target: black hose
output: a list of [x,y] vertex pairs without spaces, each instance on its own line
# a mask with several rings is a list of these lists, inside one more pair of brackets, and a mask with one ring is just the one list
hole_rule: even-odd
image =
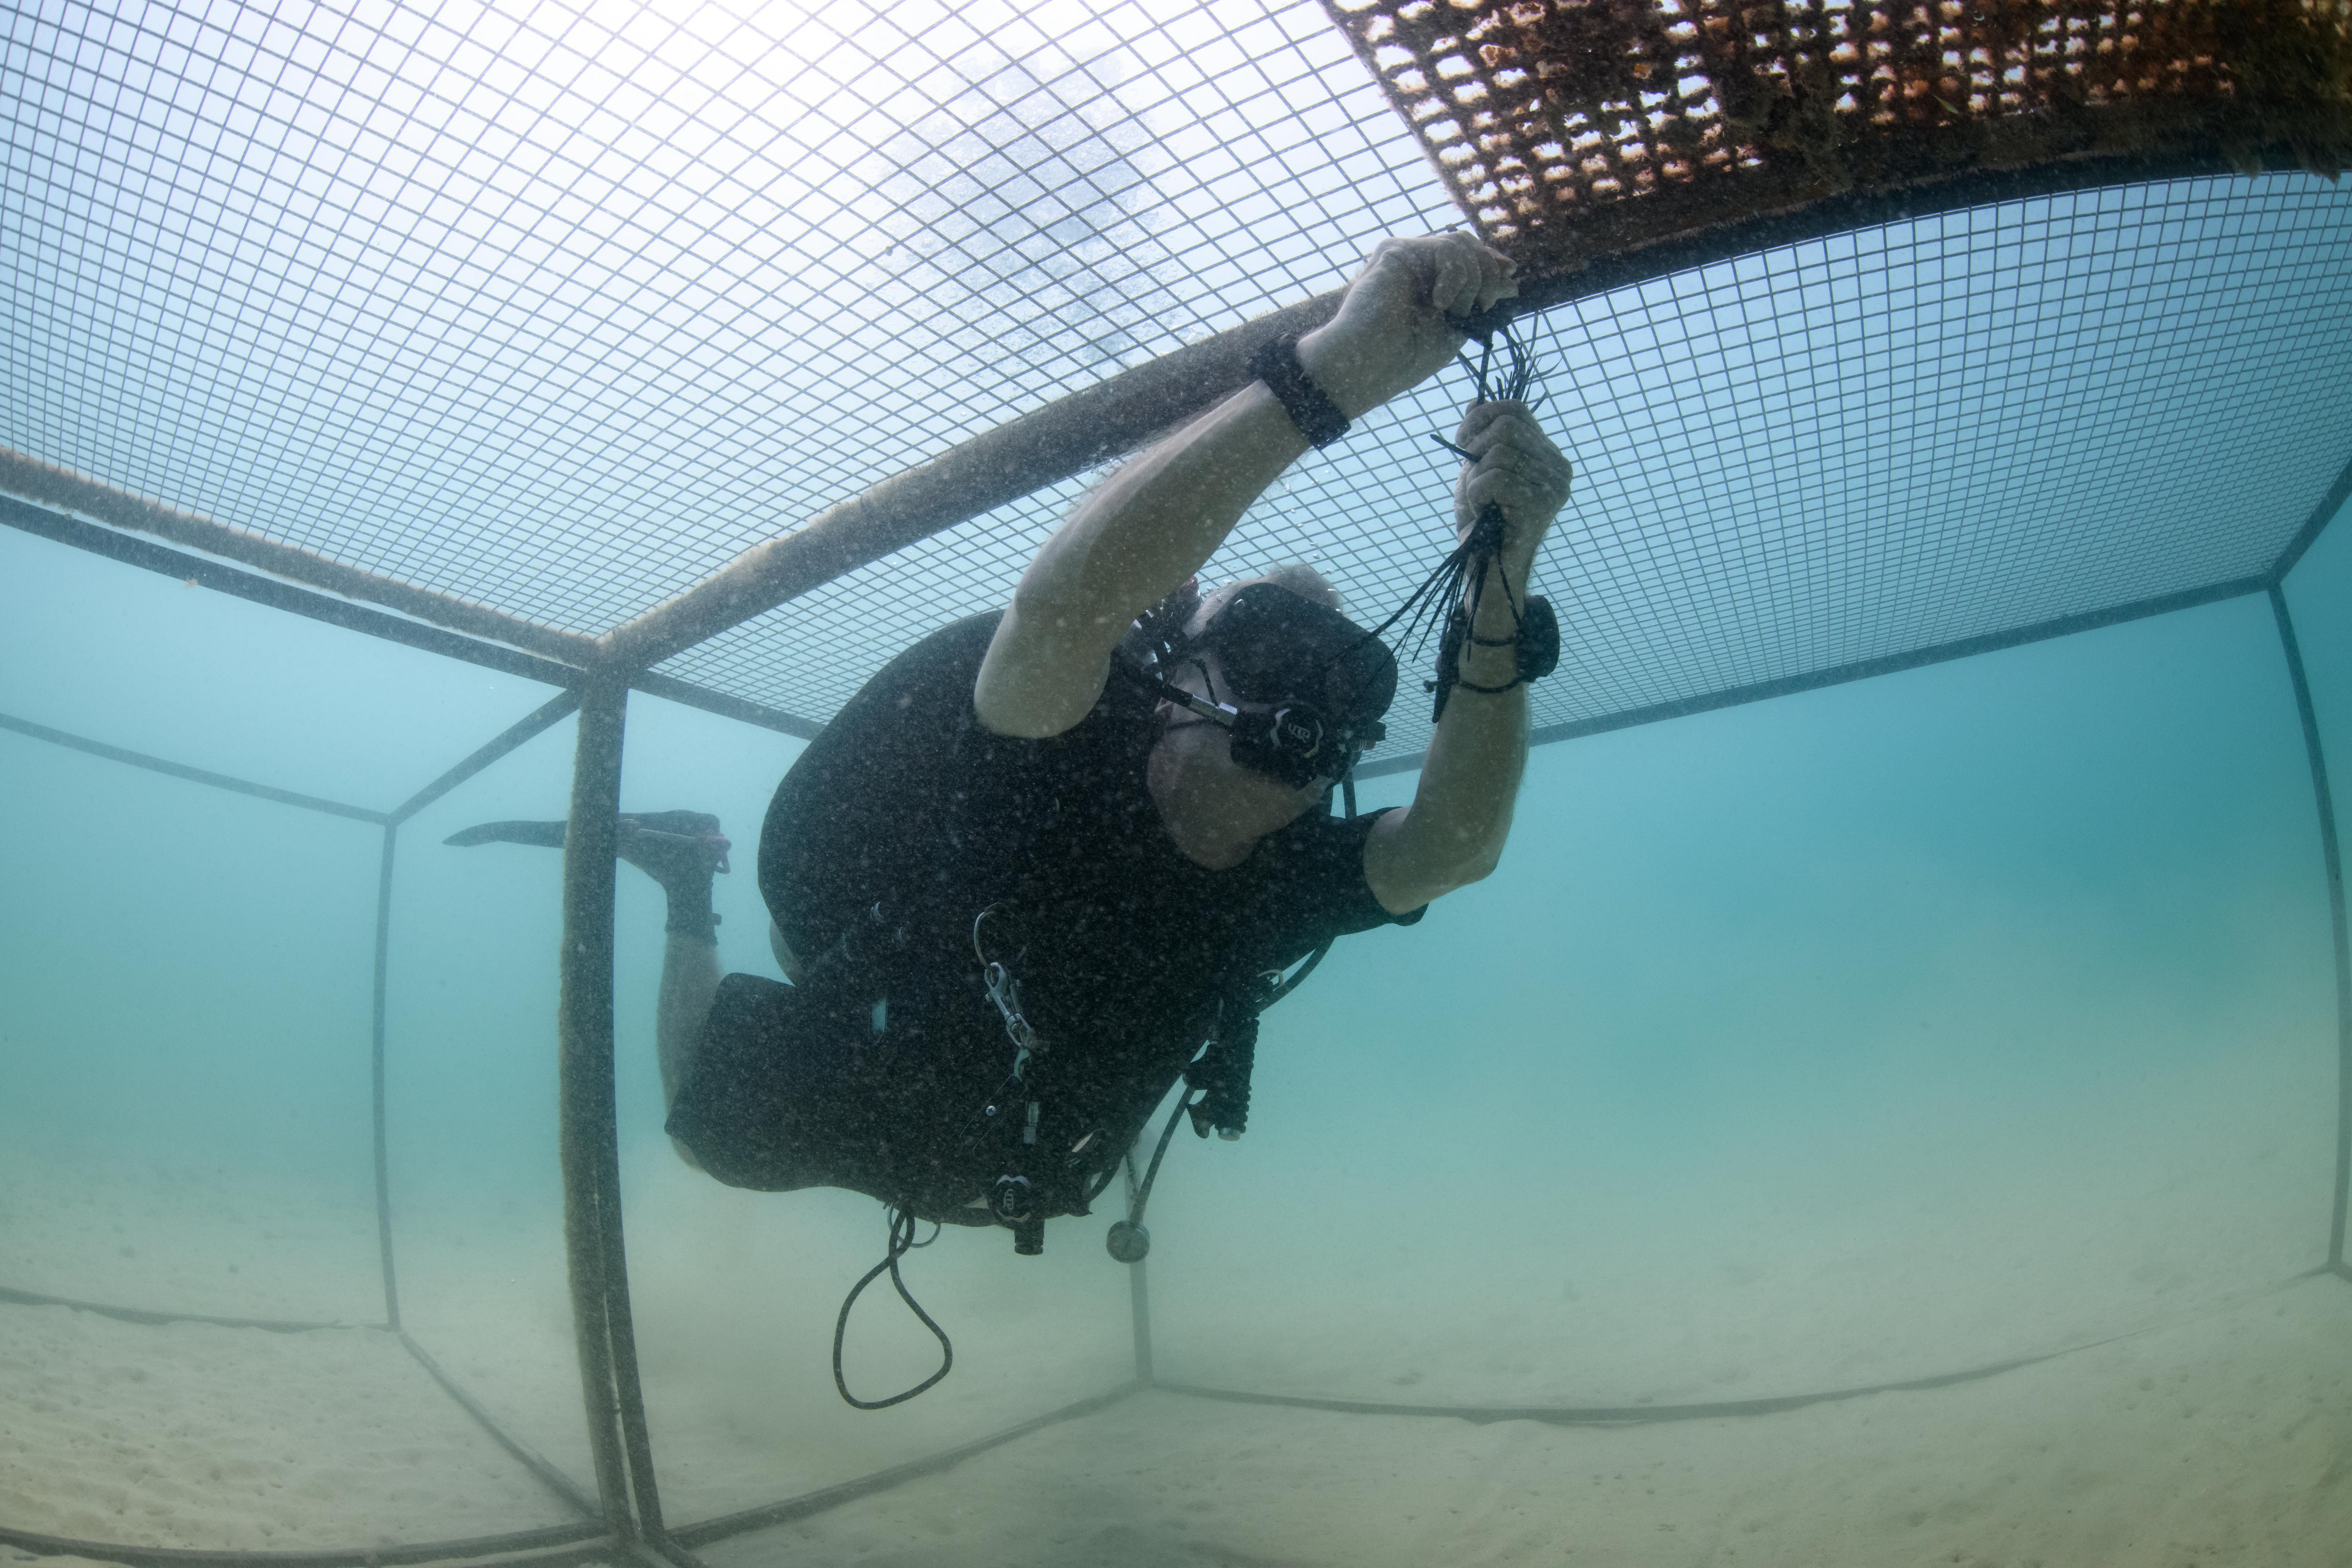
[[[888,1211],[889,1240],[886,1258],[866,1272],[845,1297],[836,1324],[833,1346],[833,1370],[837,1390],[847,1404],[861,1410],[879,1410],[908,1401],[939,1384],[952,1368],[952,1347],[948,1335],[911,1296],[899,1274],[898,1262],[907,1250],[936,1241],[940,1231],[935,1227],[933,1237],[917,1244],[913,1239],[916,1219],[910,1211],[895,1207]],[[901,1392],[878,1401],[862,1401],[847,1390],[843,1367],[843,1349],[846,1324],[854,1304],[865,1289],[887,1270],[900,1299],[942,1346],[942,1363],[928,1378]]]
[[1180,1121],[1197,1101],[1197,1098],[1188,1090],[1169,1116],[1146,1172],[1132,1198],[1128,1217],[1129,1225],[1139,1226],[1151,1189]]
[[1330,950],[1334,939],[1328,939],[1307,957],[1300,967],[1281,982],[1266,995],[1264,1006],[1269,1006],[1286,996],[1308,977]]

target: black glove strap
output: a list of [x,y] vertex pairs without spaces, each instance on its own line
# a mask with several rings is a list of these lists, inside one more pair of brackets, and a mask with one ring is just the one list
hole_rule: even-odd
[[1347,416],[1307,374],[1297,357],[1296,336],[1283,336],[1266,342],[1253,353],[1246,365],[1251,374],[1270,388],[1297,428],[1317,448],[1326,447],[1348,435],[1351,425]]

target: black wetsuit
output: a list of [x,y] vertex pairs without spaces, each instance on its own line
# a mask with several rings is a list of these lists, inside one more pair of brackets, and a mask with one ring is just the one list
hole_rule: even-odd
[[[1313,815],[1267,837],[1239,867],[1213,872],[1184,858],[1166,831],[1144,784],[1157,723],[1152,695],[1115,670],[1093,712],[1066,733],[1039,742],[996,736],[978,724],[971,692],[998,616],[967,618],[927,637],[872,679],[803,754],[778,789],[761,833],[761,889],[787,942],[809,971],[798,987],[739,973],[725,979],[697,1058],[667,1126],[719,1181],[757,1189],[845,1186],[950,1222],[993,1223],[982,1201],[1000,1174],[1028,1177],[1045,1214],[1080,1213],[1178,1075],[1257,974],[1297,961],[1330,936],[1419,918],[1389,916],[1366,886],[1361,850],[1370,822]],[[1008,1083],[1015,1048],[985,990],[972,926],[985,909],[980,943],[1018,980],[1023,1012],[1043,1042],[1020,1083]],[[1038,1106],[1034,1141],[1025,1139],[1028,1102]]]

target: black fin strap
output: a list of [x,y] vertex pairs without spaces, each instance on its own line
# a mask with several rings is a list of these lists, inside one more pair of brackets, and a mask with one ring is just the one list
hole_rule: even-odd
[[[952,1347],[948,1335],[911,1296],[899,1273],[899,1258],[908,1251],[936,1240],[940,1230],[921,1244],[913,1241],[916,1218],[909,1210],[894,1207],[889,1212],[889,1242],[886,1258],[864,1275],[845,1298],[837,1320],[833,1346],[833,1372],[838,1392],[847,1404],[861,1410],[880,1410],[909,1400],[941,1382],[952,1367]],[[899,1297],[920,1322],[937,1338],[942,1348],[942,1363],[929,1376],[902,1392],[877,1401],[863,1401],[847,1391],[843,1366],[843,1345],[850,1312],[864,1289],[887,1270]]]
[[722,917],[709,908],[707,899],[699,910],[680,910],[673,903],[665,925],[666,934],[678,935],[714,943]]

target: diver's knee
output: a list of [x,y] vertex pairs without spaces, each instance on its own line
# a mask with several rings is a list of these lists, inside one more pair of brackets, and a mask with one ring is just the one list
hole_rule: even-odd
[[772,953],[786,979],[795,984],[800,984],[803,977],[803,967],[786,941],[778,924],[772,918],[769,932],[769,939]]

